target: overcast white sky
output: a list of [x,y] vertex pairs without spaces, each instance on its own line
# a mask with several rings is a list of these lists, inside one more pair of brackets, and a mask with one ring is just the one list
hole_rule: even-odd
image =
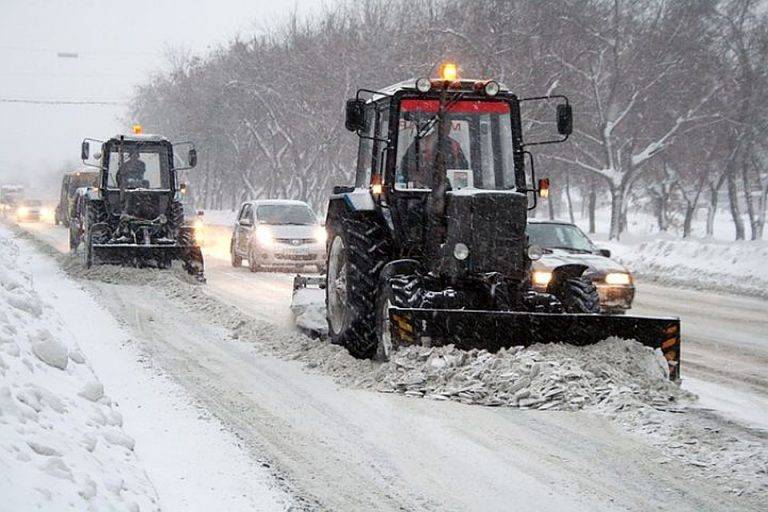
[[[166,68],[168,49],[188,49],[201,55],[238,35],[248,35],[278,23],[294,10],[305,17],[319,10],[324,2],[317,0],[0,0],[0,181],[20,181],[35,189],[35,182],[44,179],[42,190],[50,192],[52,178],[65,162],[78,163],[80,141],[85,137],[103,138],[130,129],[123,124],[124,107],[11,104],[1,101],[5,99],[123,101],[130,97],[132,88],[151,73]],[[79,58],[58,58],[57,52],[75,52]]]

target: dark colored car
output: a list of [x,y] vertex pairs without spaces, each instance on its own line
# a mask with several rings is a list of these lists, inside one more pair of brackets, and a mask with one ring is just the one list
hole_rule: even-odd
[[632,275],[627,268],[610,257],[610,251],[598,248],[575,224],[559,221],[543,221],[529,220],[528,225],[529,244],[540,246],[543,250],[543,256],[534,262],[532,278],[534,288],[542,291],[546,290],[554,268],[570,264],[581,264],[589,267],[589,274],[598,290],[601,306],[604,312],[620,314],[631,308],[635,293]]

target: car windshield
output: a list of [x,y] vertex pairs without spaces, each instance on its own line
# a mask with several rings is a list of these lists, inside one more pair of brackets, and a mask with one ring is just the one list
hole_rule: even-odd
[[166,145],[142,143],[129,143],[119,144],[111,145],[108,163],[108,186],[112,188],[133,189],[170,189],[170,177],[168,151]]
[[[444,159],[449,182],[452,189],[472,188],[492,190],[512,190],[515,185],[510,107],[507,102],[499,100],[460,100],[448,104],[448,118],[450,125],[445,146]],[[439,100],[405,99],[400,103],[400,116],[398,128],[396,188],[401,189],[430,189],[432,181],[431,174],[435,165],[437,153],[438,125],[432,121],[439,108]]]
[[257,218],[259,224],[280,225],[290,224],[297,225],[312,225],[317,223],[317,219],[313,212],[308,206],[300,205],[266,205],[257,207]]
[[587,237],[577,226],[569,224],[545,223],[528,223],[529,244],[538,245],[542,247],[552,249],[557,248],[582,252],[592,252],[596,249]]
[[34,207],[38,207],[42,204],[40,200],[25,200],[21,203],[25,206]]

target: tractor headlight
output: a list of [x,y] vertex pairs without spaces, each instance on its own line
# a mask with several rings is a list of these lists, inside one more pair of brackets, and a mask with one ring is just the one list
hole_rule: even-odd
[[453,254],[456,259],[462,261],[468,258],[470,252],[468,246],[463,243],[459,242],[454,247]]
[[540,286],[547,286],[552,278],[552,272],[548,271],[534,271],[532,274],[532,284]]
[[544,254],[543,248],[537,245],[533,244],[528,247],[527,253],[530,260],[536,261],[542,258]]
[[431,80],[428,78],[421,78],[416,81],[416,88],[419,92],[424,93],[428,93],[431,88]]
[[618,272],[613,273],[609,273],[605,276],[605,280],[606,284],[611,285],[627,285],[631,284],[631,279],[629,273]]
[[315,229],[314,233],[314,237],[317,242],[317,243],[324,244],[326,243],[328,237],[327,232],[323,226],[319,226]]
[[484,92],[487,96],[492,97],[497,95],[500,89],[499,83],[491,80],[485,84],[484,88]]
[[270,230],[264,226],[259,226],[256,231],[256,238],[259,244],[265,247],[269,247],[274,243],[274,238]]

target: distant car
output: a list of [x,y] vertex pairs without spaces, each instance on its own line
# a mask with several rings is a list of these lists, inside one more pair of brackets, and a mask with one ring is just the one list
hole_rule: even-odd
[[54,216],[54,223],[57,225],[61,224],[68,228],[70,221],[70,213],[74,205],[76,191],[82,187],[93,187],[98,186],[100,177],[99,171],[82,170],[63,174],[59,202],[56,208]]
[[534,288],[540,291],[545,291],[552,277],[552,271],[558,267],[570,264],[580,264],[589,267],[588,272],[598,291],[602,310],[607,313],[620,314],[631,308],[635,293],[632,275],[627,268],[610,258],[610,251],[598,248],[575,224],[558,221],[545,221],[529,220],[528,225],[529,244],[541,246],[544,253],[542,257],[533,263],[532,279]]
[[289,268],[298,270],[306,266],[314,266],[322,273],[325,269],[325,244],[328,234],[316,215],[307,203],[293,200],[258,200],[245,202],[240,208],[230,244],[231,263],[235,267],[241,266],[243,260],[248,260],[250,270],[255,273],[263,268]]
[[41,201],[33,199],[22,199],[19,203],[15,211],[15,218],[17,222],[38,222],[47,217],[49,211],[43,206]]

